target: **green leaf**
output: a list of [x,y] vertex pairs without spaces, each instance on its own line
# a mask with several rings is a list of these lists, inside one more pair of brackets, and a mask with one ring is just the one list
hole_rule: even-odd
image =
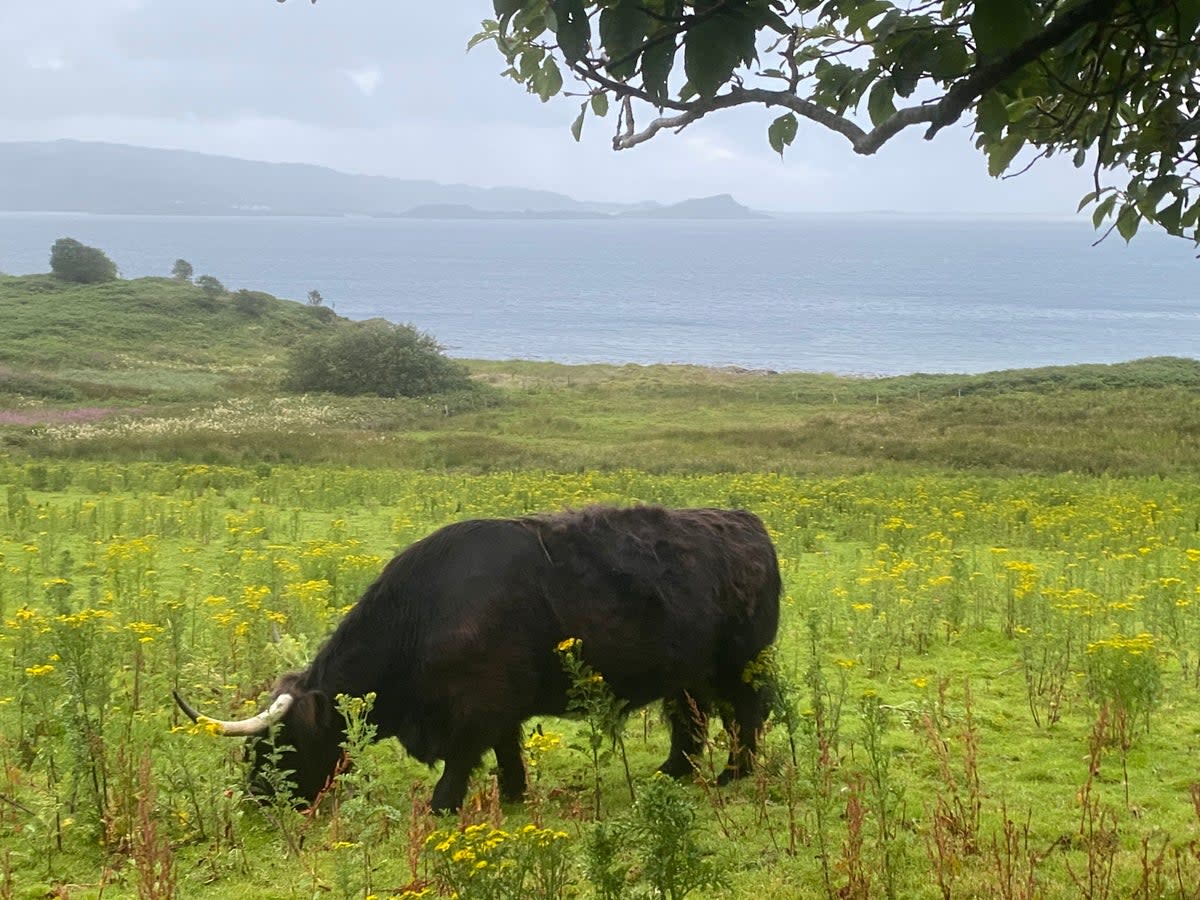
[[669,96],[669,76],[674,63],[676,48],[673,39],[666,39],[647,47],[643,52],[641,58],[642,85],[647,94],[662,104]]
[[1025,135],[1020,133],[1010,133],[998,142],[991,143],[986,149],[988,156],[988,168],[990,176],[997,177],[1004,172],[1026,142]]
[[1102,222],[1107,218],[1115,204],[1117,198],[1116,194],[1111,194],[1099,203],[1093,213],[1092,219],[1094,228],[1098,228]]
[[1085,206],[1095,201],[1099,195],[1099,191],[1092,191],[1085,195],[1078,204],[1076,212],[1082,211]]
[[1137,232],[1141,217],[1133,203],[1127,203],[1122,206],[1117,218],[1116,227],[1118,232],[1124,240],[1128,243]]
[[638,54],[634,52],[642,45],[650,21],[643,10],[640,0],[619,0],[615,5],[607,7],[601,11],[599,22],[600,41],[608,58],[615,61],[607,66],[608,72],[615,78],[624,80],[636,71]]
[[1186,40],[1191,37],[1200,24],[1200,0],[1180,0],[1176,3],[1179,19],[1179,35],[1181,39]]
[[521,54],[518,69],[522,79],[527,81],[535,76],[540,68],[544,57],[544,51],[539,47],[533,47]]
[[754,29],[747,18],[739,16],[716,14],[700,20],[687,31],[685,38],[684,64],[686,76],[701,97],[713,97],[730,78],[742,59],[742,54],[738,48],[740,42],[732,32],[741,29],[743,39],[747,33],[753,43]]
[[849,35],[860,31],[866,27],[870,20],[889,10],[898,13],[894,8],[894,4],[885,0],[869,0],[847,14],[844,32]]
[[569,65],[586,56],[591,35],[590,26],[583,0],[552,0],[551,5],[554,11],[557,25],[556,36],[558,45]]
[[896,110],[893,100],[894,90],[890,78],[885,77],[879,80],[871,89],[868,100],[868,112],[873,126],[877,126],[894,114]]
[[990,91],[981,98],[977,105],[976,112],[976,130],[990,141],[999,140],[1002,130],[1008,125],[1008,115],[1006,106],[1002,97],[995,91]]
[[1178,195],[1174,202],[1156,213],[1155,218],[1162,228],[1171,234],[1179,234],[1182,215],[1183,201],[1183,195]]
[[496,35],[494,30],[490,31],[484,30],[472,36],[469,40],[466,49],[469,51],[479,44],[489,40],[495,40]]
[[525,0],[494,0],[493,5],[496,17],[499,17],[514,14],[520,10]]
[[903,15],[899,9],[893,9],[883,16],[883,17],[874,30],[874,38],[879,41],[884,41],[894,32],[901,22]]
[[559,93],[563,85],[563,80],[558,66],[553,57],[547,57],[533,79],[533,89],[544,103]]
[[588,106],[586,100],[581,106],[579,114],[573,122],[570,128],[571,133],[575,141],[578,142],[581,140],[581,133]]
[[1159,176],[1153,179],[1146,191],[1146,201],[1151,210],[1157,208],[1167,193],[1177,194],[1182,185],[1182,180],[1180,176],[1173,174]]
[[758,29],[768,28],[783,36],[791,35],[793,30],[786,20],[768,6],[763,4],[759,2],[750,6],[748,12]]
[[979,57],[990,58],[1000,56],[1012,49],[1032,34],[1038,27],[1028,0],[975,0],[974,12],[971,17],[970,26]]
[[941,80],[949,80],[957,77],[966,72],[970,64],[970,55],[965,43],[956,35],[948,35],[943,37],[927,59],[924,66],[933,78]]
[[787,113],[776,118],[768,128],[768,138],[771,148],[782,156],[785,147],[791,145],[797,133],[798,123],[795,114]]
[[608,95],[602,92],[598,92],[591,95],[590,102],[591,108],[594,114],[599,117],[606,117],[609,107]]

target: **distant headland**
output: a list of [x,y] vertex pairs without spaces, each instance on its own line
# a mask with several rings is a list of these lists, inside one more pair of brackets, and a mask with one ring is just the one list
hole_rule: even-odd
[[100,214],[251,216],[353,216],[437,219],[604,219],[626,216],[675,219],[747,219],[768,217],[738,203],[727,194],[666,205],[651,203],[628,204],[580,201],[561,193],[512,187],[485,188],[460,184],[351,174],[313,165],[262,162],[192,152],[69,140],[41,142],[0,142],[0,212],[78,212]]

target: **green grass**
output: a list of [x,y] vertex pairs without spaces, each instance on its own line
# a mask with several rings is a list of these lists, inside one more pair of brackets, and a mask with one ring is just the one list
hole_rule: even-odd
[[[0,652],[0,896],[143,897],[261,897],[364,896],[366,879],[380,898],[436,886],[422,807],[434,777],[386,742],[359,759],[365,777],[315,819],[244,803],[238,743],[185,733],[168,698],[177,685],[214,714],[238,714],[257,702],[279,672],[302,665],[390,554],[447,521],[608,501],[750,507],[766,520],[783,560],[786,594],[777,662],[798,712],[795,767],[783,719],[775,718],[759,776],[720,792],[701,782],[687,787],[701,845],[728,878],[728,890],[690,896],[768,897],[887,896],[951,897],[1195,897],[1200,878],[1200,792],[1195,749],[1200,732],[1199,362],[1172,358],[991,373],[872,379],[678,366],[573,366],[515,361],[467,363],[484,391],[418,399],[282,397],[277,389],[285,348],[326,323],[302,304],[271,300],[257,317],[166,278],[79,287],[32,275],[0,279]],[[494,806],[488,769],[479,772],[464,821],[488,821],[512,833],[531,821],[567,832],[578,895],[587,899],[579,850],[591,829],[592,781],[580,723],[547,719],[543,729],[564,741],[539,759],[527,808]],[[1148,697],[1149,725],[1090,749],[1100,727],[1100,687],[1111,682]],[[643,778],[664,756],[665,729],[654,714],[633,717],[625,733],[633,774]],[[616,821],[630,813],[622,765],[609,757],[601,768],[604,817]],[[1110,641],[1116,682],[1098,675],[1101,641]]]
[[[600,501],[748,506],[768,523],[783,562],[785,597],[777,662],[799,714],[794,767],[784,719],[775,718],[758,777],[719,791],[702,781],[685,787],[701,843],[728,878],[729,890],[694,896],[825,897],[822,846],[833,896],[851,894],[851,864],[863,865],[874,896],[883,896],[889,870],[897,897],[938,898],[938,873],[959,897],[996,896],[1003,865],[1033,871],[1041,897],[1075,898],[1089,865],[1112,865],[1112,896],[1176,897],[1173,878],[1200,884],[1200,811],[1193,804],[1200,719],[1200,549],[1194,521],[1200,498],[1194,479],[882,474],[798,479],[769,474],[655,475],[639,471],[470,475],[332,466],[212,466],[55,461],[0,462],[6,493],[0,501],[0,649],[11,662],[0,670],[0,751],[7,762],[0,788],[0,889],[121,898],[147,894],[147,862],[171,863],[180,897],[362,896],[361,853],[370,848],[372,890],[382,898],[433,875],[423,836],[435,824],[420,812],[435,777],[386,741],[359,760],[370,778],[312,819],[243,803],[239,743],[180,730],[168,691],[180,685],[204,710],[233,716],[255,706],[278,673],[302,664],[391,553],[446,521]],[[580,897],[588,897],[577,856],[593,825],[591,764],[582,723],[544,718],[543,731],[562,740],[537,760],[529,806],[492,806],[490,759],[478,774],[464,821],[487,821],[515,833],[531,820],[566,832]],[[1090,645],[1143,632],[1153,637],[1152,655],[1118,654],[1118,665],[1147,660],[1159,680],[1145,728],[1090,752],[1101,714]],[[631,769],[639,785],[665,754],[666,730],[654,712],[634,716],[625,733]],[[620,760],[607,754],[601,765],[602,817],[613,821],[629,813],[629,796]],[[724,758],[715,744],[700,766],[710,777]],[[854,802],[865,807],[855,850]]]
[[[481,471],[527,468],[570,470],[633,467],[659,472],[765,471],[827,473],[930,468],[1006,472],[1141,474],[1193,471],[1200,463],[1200,361],[1174,358],[961,375],[860,378],[678,366],[559,365],[553,363],[466,361],[477,382],[490,390],[414,400],[325,397],[317,402],[329,412],[318,422],[307,416],[274,419],[223,417],[218,428],[211,427],[212,411],[233,396],[259,404],[300,402],[277,397],[286,349],[316,329],[338,326],[304,304],[269,298],[261,315],[246,315],[228,298],[209,302],[195,286],[157,277],[95,286],[66,285],[48,276],[0,277],[0,448],[28,456],[142,460],[344,462],[372,466],[408,465]],[[67,428],[82,415],[88,427]]]
[[[660,472],[749,472],[827,473],[928,469],[1137,474],[1188,472],[1200,463],[1200,361],[1169,358],[1145,359],[1117,365],[1060,366],[962,376],[921,374],[889,378],[840,378],[826,374],[750,372],[687,366],[567,366],[542,362],[467,360],[484,392],[418,400],[325,397],[318,404],[337,410],[316,426],[308,418],[270,421],[266,428],[230,419],[214,431],[211,411],[232,396],[263,403],[276,399],[286,348],[317,329],[335,326],[297,302],[269,299],[259,317],[241,312],[230,298],[210,302],[195,286],[160,277],[76,287],[48,276],[0,277],[0,447],[22,455],[232,462],[251,460],[407,464],[485,472],[512,468],[609,469],[630,466]],[[93,427],[62,428],[81,417]]]
[[0,277],[0,313],[5,327],[0,332],[0,391],[14,392],[4,373],[29,373],[56,386],[33,394],[53,398],[56,391],[69,390],[86,397],[211,398],[233,389],[242,392],[279,380],[286,350],[304,336],[326,326],[317,311],[297,303],[271,301],[260,316],[240,312],[229,296],[211,301],[196,286],[165,278],[146,278],[95,285],[70,284],[46,275]]

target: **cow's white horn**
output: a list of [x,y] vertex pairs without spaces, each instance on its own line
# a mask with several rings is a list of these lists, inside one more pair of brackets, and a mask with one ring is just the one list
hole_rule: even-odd
[[219,733],[225,736],[249,736],[263,734],[273,725],[281,720],[296,699],[291,693],[284,693],[277,697],[268,708],[247,719],[229,721],[215,719],[196,712],[176,691],[175,699],[182,710],[194,721],[201,724],[210,724],[219,728]]

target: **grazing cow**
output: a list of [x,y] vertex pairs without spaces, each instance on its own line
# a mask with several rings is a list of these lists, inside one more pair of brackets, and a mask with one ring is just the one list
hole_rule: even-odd
[[[304,671],[283,676],[269,708],[248,720],[216,723],[226,735],[263,735],[278,722],[277,741],[297,795],[312,803],[338,766],[345,725],[334,705],[335,695],[377,693],[371,716],[379,737],[395,736],[418,761],[446,761],[431,802],[437,812],[460,807],[472,772],[488,749],[495,750],[501,794],[508,801],[522,798],[527,780],[521,751],[524,721],[535,715],[562,715],[568,708],[568,680],[555,647],[566,639],[578,637],[583,659],[631,710],[662,697],[671,728],[671,749],[660,770],[675,777],[692,772],[692,758],[701,748],[709,710],[717,707],[734,739],[722,782],[747,773],[769,706],[768,687],[745,676],[748,665],[775,640],[781,583],[775,550],[760,519],[744,510],[597,507],[517,518],[462,521],[442,528],[392,558]],[[270,745],[257,737],[252,776],[260,770]],[[200,715],[176,695],[182,709],[194,720]]]

